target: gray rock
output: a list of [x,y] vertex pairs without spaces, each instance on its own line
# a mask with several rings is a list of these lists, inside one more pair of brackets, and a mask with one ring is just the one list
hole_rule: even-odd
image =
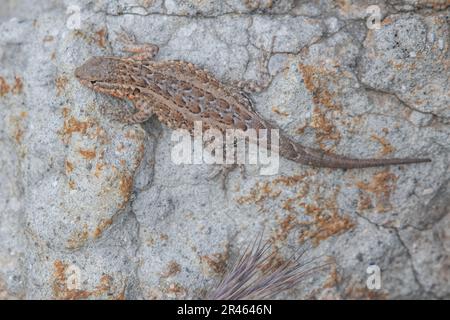
[[448,106],[450,102],[448,81],[450,73],[445,66],[449,62],[448,44],[448,37],[449,31],[448,18],[444,12],[423,16],[412,14],[392,15],[384,20],[381,28],[377,30],[371,30],[368,34],[364,43],[365,48],[360,66],[361,72],[361,81],[372,88],[394,94],[409,107],[416,111],[432,114],[448,120],[450,113]]
[[[187,0],[79,1],[77,7],[66,1],[7,1],[0,11],[0,299],[154,299],[203,298],[247,245],[261,232],[275,244],[278,259],[286,258],[309,243],[308,257],[333,256],[336,264],[277,297],[281,299],[326,298],[425,298],[450,299],[449,196],[450,131],[448,18],[449,10],[445,5],[429,6],[422,1],[359,1],[355,3],[328,1],[193,1]],[[73,70],[92,55],[123,55],[116,34],[122,28],[134,34],[139,41],[156,43],[161,47],[157,59],[183,59],[204,67],[226,84],[234,80],[258,80],[261,75],[259,61],[275,40],[268,68],[273,78],[267,90],[252,95],[257,111],[301,143],[338,153],[359,157],[430,156],[434,162],[427,164],[353,170],[314,169],[281,159],[278,175],[260,176],[258,166],[247,164],[245,178],[238,170],[230,173],[224,192],[220,180],[208,178],[213,165],[178,165],[171,161],[171,131],[153,119],[143,125],[125,126],[100,114],[100,106],[110,104],[118,106],[127,104],[83,88],[73,76]],[[367,288],[368,268],[375,265],[381,269],[381,289]],[[379,7],[380,28],[368,28],[369,4]]]

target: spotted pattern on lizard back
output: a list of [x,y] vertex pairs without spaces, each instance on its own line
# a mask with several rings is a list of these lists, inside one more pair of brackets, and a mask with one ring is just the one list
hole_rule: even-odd
[[[203,131],[210,129],[217,129],[224,133],[228,129],[279,129],[265,120],[254,110],[248,97],[232,86],[223,84],[206,71],[188,62],[182,61],[156,61],[140,58],[102,57],[92,57],[75,70],[75,75],[82,84],[96,91],[132,101],[138,111],[134,115],[123,116],[121,120],[130,123],[144,122],[154,113],[161,122],[171,128],[188,130],[192,134],[194,130],[195,121],[201,121]],[[355,159],[344,156],[326,153],[321,150],[307,147],[293,140],[280,131],[279,152],[281,156],[303,164],[320,167],[341,168],[357,168],[426,162],[432,161],[430,159],[408,158],[376,159]],[[157,52],[152,44],[146,46]],[[137,52],[136,48],[130,51]]]

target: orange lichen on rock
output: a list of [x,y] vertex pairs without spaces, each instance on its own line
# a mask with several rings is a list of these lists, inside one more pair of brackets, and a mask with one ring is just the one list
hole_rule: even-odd
[[287,211],[294,211],[295,209],[294,204],[295,206],[296,199],[294,198],[289,198],[285,200],[284,199],[282,206],[283,209]]
[[247,204],[251,203],[258,204],[269,198],[276,198],[281,194],[281,190],[273,190],[271,184],[268,182],[257,182],[255,186],[251,189],[249,195],[240,197],[236,199],[238,204]]
[[301,224],[308,227],[307,229],[303,231],[300,237],[300,241],[312,240],[313,244],[318,245],[322,241],[329,238],[329,237],[339,235],[351,229],[355,226],[354,222],[347,216],[339,215],[336,208],[330,212],[329,210],[324,210],[318,207],[311,205],[306,205],[306,214],[312,217],[312,222],[302,222]]
[[86,134],[87,130],[93,126],[95,124],[91,121],[81,121],[76,119],[76,118],[72,116],[67,119],[65,119],[63,127],[61,132],[63,137],[63,141],[68,144],[68,140],[72,137],[73,132],[74,133]]
[[327,119],[326,115],[321,111],[319,107],[314,107],[312,116],[312,120],[310,126],[315,129],[316,140],[320,148],[325,150],[327,148],[325,142],[330,140],[334,141],[338,141],[341,139],[341,135],[331,120]]
[[96,152],[95,150],[85,149],[80,149],[79,152],[82,157],[88,160],[91,160],[95,158],[96,156]]
[[386,138],[376,136],[374,133],[372,136],[371,134],[371,139],[381,144],[382,146],[381,155],[383,156],[393,152],[394,151],[394,147],[386,140]]
[[68,183],[69,187],[71,190],[75,190],[76,188],[76,184],[74,180],[70,179],[69,179]]
[[109,219],[102,219],[96,228],[93,234],[93,237],[96,238],[100,237],[103,233],[105,229],[112,225],[113,221],[111,218]]
[[274,106],[272,108],[272,112],[276,113],[278,115],[285,117],[289,116],[289,113],[284,111],[281,111],[278,107]]
[[120,207],[124,208],[129,199],[130,198],[133,187],[133,182],[134,184],[133,178],[131,175],[127,174],[123,174],[119,180],[119,189],[120,193],[124,200],[123,201],[121,206]]
[[365,193],[360,195],[358,205],[358,210],[362,211],[365,210],[371,209],[373,207],[372,200],[369,194],[368,194]]
[[325,141],[329,140],[336,141],[340,140],[341,136],[335,125],[327,117],[327,111],[341,111],[342,107],[334,102],[334,95],[327,89],[328,81],[325,77],[335,77],[336,75],[322,67],[306,65],[299,63],[297,68],[303,77],[306,89],[311,92],[314,106],[312,114],[312,122],[298,129],[297,132],[302,133],[309,126],[315,129],[316,139],[320,148],[327,149]]
[[76,30],[72,33],[76,36],[80,38],[90,45],[95,44],[102,48],[106,48],[107,36],[107,30],[104,28],[102,28],[97,31],[90,32],[88,33],[83,32],[80,30]]
[[298,225],[298,222],[295,214],[290,214],[284,218],[279,225],[280,228],[277,230],[275,234],[272,238],[275,241],[282,241],[286,239],[292,229]]
[[181,272],[181,266],[175,261],[173,260],[169,262],[165,271],[161,273],[161,277],[166,278],[171,277]]
[[398,177],[387,169],[381,172],[374,175],[371,181],[367,183],[360,181],[355,184],[360,189],[365,192],[360,196],[359,207],[358,205],[359,210],[363,210],[368,209],[374,207],[370,195],[375,197],[376,204],[375,206],[376,211],[381,213],[390,210],[392,207],[390,203],[390,197],[391,193],[395,190]]
[[323,78],[326,76],[330,76],[331,72],[330,71],[320,67],[308,65],[306,65],[299,63],[298,65],[298,69],[302,74],[304,81],[306,89],[312,93],[313,103],[317,106],[321,105],[325,106],[328,110],[342,110],[342,106],[338,105],[333,102],[333,94],[326,88],[327,84]]
[[63,93],[68,82],[68,78],[64,76],[60,76],[55,79],[56,91],[57,89],[56,95],[59,96]]
[[448,0],[419,0],[417,5],[421,8],[431,8],[435,10],[443,10],[450,6],[450,1]]
[[119,182],[120,186],[120,191],[122,196],[124,197],[128,197],[131,191],[133,184],[133,180],[131,176],[129,175],[123,175]]
[[341,10],[346,13],[348,13],[350,11],[351,7],[351,1],[349,0],[336,0],[336,4],[339,8]]
[[336,264],[331,264],[330,266],[331,270],[329,275],[323,286],[323,288],[332,288],[337,287],[337,285],[341,282],[342,278],[340,274],[338,272]]
[[4,78],[0,76],[0,97],[4,96],[10,92],[13,94],[18,94],[22,93],[23,89],[23,84],[22,80],[19,76],[15,76],[14,80],[14,84],[11,87]]
[[72,172],[74,168],[74,167],[73,163],[66,159],[65,162],[65,168],[66,174],[68,174],[72,173]]
[[[113,278],[109,275],[102,275],[98,285],[92,290],[83,290],[79,288],[69,288],[72,286],[70,277],[75,276],[74,274],[70,274],[70,265],[59,260],[54,261],[54,270],[52,283],[53,295],[55,299],[68,300],[76,300],[92,298],[106,297],[110,297],[110,294],[113,288]],[[112,299],[124,299],[124,292],[123,290],[115,296],[112,296]],[[78,282],[78,286],[82,285]]]
[[[88,138],[95,141],[100,144],[106,144],[109,140],[108,136],[106,132],[99,124],[94,118],[88,118],[85,120],[81,120],[71,115],[71,110],[68,106],[61,107],[61,112],[64,119],[63,127],[58,132],[62,139],[65,144],[69,144],[70,140],[75,132],[81,135],[84,135]],[[89,159],[93,156],[93,152],[83,152],[83,156]]]
[[[69,238],[67,242],[67,246],[69,249],[73,249],[81,247],[88,239],[89,237],[88,225],[84,224],[82,230],[77,231]],[[72,181],[71,179],[69,182],[69,187],[70,185],[70,181]]]
[[384,300],[388,299],[388,293],[381,290],[371,290],[369,289],[365,286],[359,286],[353,285],[346,288],[343,294],[345,299],[356,299],[360,300],[364,299],[371,300]]
[[71,111],[71,109],[67,106],[65,106],[61,108],[61,112],[64,118],[66,118],[70,115]]
[[101,162],[97,162],[95,168],[95,170],[94,175],[98,178],[100,177],[101,173],[105,167],[105,163]]
[[389,25],[393,23],[393,21],[392,17],[387,17],[381,21],[381,26],[385,26]]
[[[340,189],[335,187],[332,195],[324,199],[317,197],[324,192],[319,190],[320,186],[316,189],[312,190],[307,177],[311,174],[305,173],[306,174],[289,177],[279,177],[270,182],[258,183],[251,190],[249,195],[237,199],[238,203],[252,203],[257,204],[264,208],[264,201],[269,199],[274,200],[280,198],[280,208],[290,213],[280,218],[279,227],[272,236],[272,240],[284,241],[293,229],[299,228],[301,232],[300,241],[312,240],[315,245],[330,237],[339,235],[353,228],[355,224],[350,217],[338,213],[336,202]],[[293,196],[292,191],[286,192],[286,188],[276,189],[280,185],[291,187],[297,187]],[[298,220],[305,215],[309,217],[308,221]],[[288,197],[282,197],[287,193]],[[312,201],[311,196],[315,198]]]
[[2,97],[8,93],[9,93],[10,89],[10,87],[4,78],[0,76],[0,97]]
[[229,256],[229,251],[226,249],[224,252],[211,254],[212,255],[204,255],[200,257],[201,262],[204,267],[203,269],[206,274],[210,274],[212,270],[213,273],[221,275],[222,274],[226,271],[227,263]]
[[306,173],[301,175],[283,176],[276,178],[271,181],[257,182],[248,195],[242,196],[236,199],[237,203],[242,204],[262,204],[262,202],[268,199],[274,199],[279,197],[283,190],[283,189],[278,187],[281,185],[287,187],[293,187],[303,182],[303,180],[309,175]]
[[279,177],[274,179],[272,182],[274,185],[281,184],[282,184],[287,187],[292,187],[296,185],[304,180],[304,178],[308,176],[308,174],[301,174],[303,175],[284,176]]
[[299,240],[303,242],[310,239],[314,245],[318,245],[322,241],[334,236],[339,235],[347,231],[352,229],[355,225],[351,218],[345,215],[339,214],[337,204],[337,197],[341,189],[337,188],[334,191],[333,195],[324,199],[320,198],[320,192],[316,191],[316,196],[315,203],[301,203],[300,206],[304,208],[304,213],[311,218],[310,221],[303,221],[298,223],[301,227],[301,233]]
[[23,83],[20,77],[16,76],[15,75],[15,80],[14,85],[11,90],[12,93],[14,94],[18,94],[22,93],[23,87]]
[[28,114],[26,111],[21,111],[18,116],[11,116],[10,120],[12,125],[13,125],[14,130],[13,131],[13,137],[17,144],[21,144],[23,137],[25,133],[24,124],[24,118],[25,120]]
[[272,252],[268,255],[267,260],[261,265],[260,269],[263,273],[268,272],[275,270],[280,267],[285,263],[288,261],[281,255],[280,254],[277,248],[273,246],[272,248]]
[[15,132],[14,137],[15,141],[19,144],[23,141],[22,140],[24,134],[24,130],[19,126],[17,126]]

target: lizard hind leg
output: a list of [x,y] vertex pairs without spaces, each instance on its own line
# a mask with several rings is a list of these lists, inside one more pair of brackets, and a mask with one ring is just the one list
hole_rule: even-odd
[[237,168],[239,167],[241,175],[241,176],[245,177],[245,165],[243,164],[225,164],[221,165],[216,165],[215,167],[208,176],[207,179],[210,180],[216,178],[220,179],[221,185],[222,190],[226,191],[227,189],[226,187],[227,185],[229,174]]
[[[217,164],[208,176],[208,181],[215,178],[219,178],[221,183],[222,190],[226,192],[226,188],[228,180],[229,174],[237,168],[241,169],[240,170],[241,177],[245,178],[246,175],[245,170],[245,163],[236,163],[237,157],[237,149],[235,143],[232,143],[232,148],[231,148],[234,160],[233,163],[229,163]],[[226,151],[230,149],[230,145],[227,149],[227,144],[225,142],[223,150],[225,151],[225,160],[226,158]]]
[[132,54],[129,59],[140,61],[146,61],[153,60],[159,51],[159,47],[155,44],[147,43],[141,43],[143,44],[137,42],[135,36],[130,33],[126,31],[121,27],[122,31],[120,32],[116,32],[117,40],[123,44],[122,51],[127,52]]

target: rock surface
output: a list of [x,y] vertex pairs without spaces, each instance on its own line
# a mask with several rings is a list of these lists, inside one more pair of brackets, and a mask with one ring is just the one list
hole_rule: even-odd
[[[311,256],[331,255],[337,265],[307,280],[279,297],[291,299],[316,298],[450,298],[450,56],[449,1],[402,0],[390,1],[262,1],[242,0],[212,1],[172,0],[84,1],[52,1],[6,0],[0,11],[0,299],[153,299],[202,298],[220,279],[223,273],[250,240],[263,230],[279,249],[279,258],[287,257],[308,241]],[[139,41],[159,44],[159,59],[184,59],[206,68],[223,81],[259,78],[258,60],[276,35],[269,70],[274,79],[265,91],[252,95],[258,112],[304,144],[359,157],[424,155],[434,159],[430,164],[354,170],[312,169],[280,158],[280,172],[273,176],[261,176],[249,165],[245,179],[236,170],[228,178],[226,194],[219,181],[208,179],[210,165],[175,165],[171,160],[171,131],[154,119],[144,125],[124,126],[101,115],[98,107],[106,102],[121,103],[83,88],[73,76],[73,70],[92,55],[122,55],[115,35],[122,27],[136,35]],[[377,265],[381,270],[381,288],[373,291],[366,286],[368,266]]]

